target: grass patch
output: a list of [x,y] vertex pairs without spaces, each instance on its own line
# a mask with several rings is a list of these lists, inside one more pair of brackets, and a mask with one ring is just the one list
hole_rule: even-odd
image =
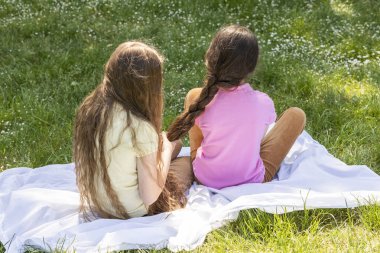
[[[380,212],[380,208],[377,204],[353,209],[321,209],[301,211],[277,215],[270,214],[257,210],[246,210],[241,212],[237,221],[231,223],[221,229],[214,231],[207,236],[206,243],[202,246],[193,251],[196,252],[378,252],[380,249],[380,229],[373,227],[374,223],[368,227],[367,222],[374,221],[372,215],[378,216]],[[166,250],[153,251],[143,250],[123,251],[126,252],[169,252]]]
[[[165,128],[182,109],[184,96],[188,90],[201,85],[204,75],[203,56],[214,33],[224,24],[238,23],[249,27],[258,35],[261,52],[258,69],[250,81],[253,87],[267,93],[273,98],[278,113],[291,106],[303,107],[308,119],[306,130],[335,156],[349,164],[365,164],[380,174],[380,120],[380,17],[378,13],[380,2],[375,0],[358,1],[350,0],[318,1],[283,0],[225,1],[80,1],[15,1],[3,0],[0,7],[0,171],[15,167],[39,167],[47,164],[71,162],[72,127],[75,110],[81,101],[101,80],[103,66],[116,46],[125,40],[140,39],[153,44],[166,56],[165,69]],[[342,210],[315,210],[283,215],[271,215],[255,210],[243,211],[237,221],[208,235],[206,244],[194,251],[199,252],[217,251],[250,252],[317,251],[379,251],[379,206],[373,205],[356,209]],[[4,252],[4,246],[0,245],[0,252]]]

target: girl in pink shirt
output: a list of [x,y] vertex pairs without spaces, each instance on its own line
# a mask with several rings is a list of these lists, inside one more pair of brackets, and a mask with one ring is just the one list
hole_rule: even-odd
[[167,136],[170,141],[179,139],[189,132],[192,164],[195,177],[198,182],[207,186],[220,189],[225,187],[248,183],[256,183],[267,182],[273,179],[279,168],[282,161],[298,136],[304,128],[306,120],[304,112],[298,108],[291,108],[285,111],[277,121],[272,130],[266,135],[268,126],[276,120],[275,108],[272,99],[266,94],[251,88],[249,84],[244,81],[255,69],[259,53],[259,47],[255,36],[250,30],[244,27],[233,25],[221,29],[213,39],[205,57],[207,72],[204,87],[193,89],[188,93],[185,103],[185,110],[174,122],[170,127]]

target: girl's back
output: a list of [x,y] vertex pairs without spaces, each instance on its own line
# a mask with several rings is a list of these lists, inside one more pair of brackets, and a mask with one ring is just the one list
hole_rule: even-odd
[[207,106],[202,114],[196,118],[195,123],[201,130],[204,138],[193,163],[194,172],[198,180],[207,185],[215,188],[219,188],[251,182],[262,182],[265,170],[261,159],[259,155],[260,143],[267,127],[270,123],[274,122],[276,116],[272,100],[264,93],[254,90],[246,83],[230,90],[220,89],[213,99]]
[[[141,157],[157,151],[158,141],[158,137],[155,130],[151,124],[135,116],[131,113],[128,114],[120,105],[115,104],[112,111],[112,115],[110,125],[105,134],[105,140],[104,144],[105,148],[107,167],[107,172],[110,179],[111,186],[117,195],[121,203],[130,217],[140,217],[147,214],[147,210],[139,194],[137,166],[137,157]],[[97,196],[99,202],[104,208],[106,212],[116,217],[118,215],[113,207],[109,202],[106,190],[103,183],[103,178],[98,174],[96,178]],[[131,126],[126,127],[127,117],[130,117]],[[134,135],[137,143],[134,144],[133,137]]]

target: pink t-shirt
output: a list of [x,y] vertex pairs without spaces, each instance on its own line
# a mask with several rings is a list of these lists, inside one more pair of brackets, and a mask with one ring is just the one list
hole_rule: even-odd
[[195,123],[201,130],[204,138],[193,162],[193,167],[195,175],[200,182],[207,186],[219,189],[225,187],[247,183],[260,183],[264,180],[265,169],[260,154],[260,144],[268,125],[274,122],[276,118],[275,108],[273,102],[269,96],[264,93],[252,89],[248,83],[239,86],[231,90],[225,90],[219,89],[213,100],[206,106],[205,110],[200,116],[196,118]]

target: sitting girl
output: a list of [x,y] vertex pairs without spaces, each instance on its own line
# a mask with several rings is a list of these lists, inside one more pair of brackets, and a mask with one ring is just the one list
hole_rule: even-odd
[[91,214],[107,218],[123,218],[138,217],[173,210],[184,206],[186,202],[184,192],[192,182],[192,172],[188,159],[178,158],[171,163],[171,159],[176,157],[180,149],[178,142],[169,142],[165,134],[161,132],[163,101],[163,68],[162,64],[163,59],[155,49],[140,42],[125,42],[118,46],[111,56],[106,65],[103,80],[91,94],[86,97],[78,109],[75,122],[73,152],[77,178],[77,183],[81,198],[81,210],[88,220]]
[[280,116],[272,130],[266,135],[268,126],[277,119],[273,102],[269,96],[252,88],[245,80],[255,69],[259,53],[258,43],[253,33],[248,29],[244,27],[233,25],[221,29],[216,35],[207,51],[205,58],[207,73],[204,87],[193,89],[188,93],[185,102],[185,110],[174,122],[169,129],[167,138],[171,141],[181,139],[189,130],[191,157],[194,173],[197,181],[204,185],[218,189],[226,187],[248,183],[258,183],[271,181],[278,170],[282,161],[299,135],[303,131],[306,120],[304,112],[298,108],[291,108],[287,110]]

